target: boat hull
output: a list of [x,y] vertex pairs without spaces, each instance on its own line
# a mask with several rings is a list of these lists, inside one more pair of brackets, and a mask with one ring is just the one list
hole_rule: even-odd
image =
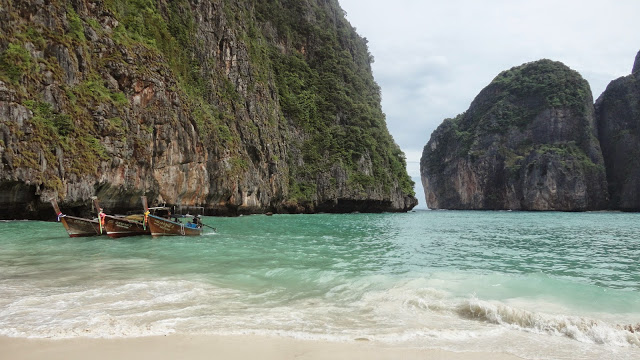
[[145,227],[143,223],[130,220],[109,215],[104,215],[104,227],[108,236],[112,238],[116,238],[134,236],[147,235],[151,234],[149,227]]
[[198,236],[202,234],[203,230],[202,228],[193,228],[186,226],[186,224],[179,223],[166,219],[152,215],[148,215],[147,221],[148,227],[151,231],[151,236]]
[[60,219],[65,229],[70,237],[82,237],[99,236],[101,235],[99,222],[96,220],[85,219],[72,216],[65,216]]

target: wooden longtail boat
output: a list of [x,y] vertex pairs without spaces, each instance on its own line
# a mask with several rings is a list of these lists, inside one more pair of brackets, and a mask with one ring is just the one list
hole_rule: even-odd
[[72,216],[62,214],[56,200],[52,198],[51,203],[56,213],[59,222],[61,222],[70,237],[79,237],[98,236],[103,234],[101,230],[99,220],[88,219]]
[[116,238],[143,235],[151,235],[149,228],[139,221],[134,220],[127,217],[113,216],[104,214],[102,216],[107,235],[112,238]]
[[98,212],[98,217],[107,235],[112,238],[116,238],[143,235],[150,235],[151,233],[149,227],[144,222],[144,216],[140,215],[120,216],[108,215],[103,212],[103,209],[96,205]]
[[[169,208],[163,207],[159,207],[149,208],[147,204],[147,199],[143,195],[142,200],[145,212],[145,219],[152,236],[166,236],[164,235],[174,236],[178,235],[185,236],[198,236],[202,234],[203,230],[203,226],[199,216],[185,215],[175,215],[171,218]],[[163,212],[168,215],[165,217],[159,216],[150,212]],[[191,220],[186,223],[179,222],[179,218],[186,218]]]

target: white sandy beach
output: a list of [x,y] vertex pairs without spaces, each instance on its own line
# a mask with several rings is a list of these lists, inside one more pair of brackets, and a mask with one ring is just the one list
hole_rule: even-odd
[[387,346],[366,342],[339,343],[297,340],[288,338],[249,336],[174,336],[114,339],[102,339],[80,338],[60,340],[13,338],[0,337],[0,359],[22,360],[31,359],[63,360],[86,359],[101,360],[114,359],[159,360],[188,359],[192,360],[205,359],[261,359],[265,360],[302,359],[366,359],[370,360],[387,359],[480,360],[484,359],[501,360],[515,360],[520,358],[509,354],[489,353],[458,353],[439,350],[429,350]]

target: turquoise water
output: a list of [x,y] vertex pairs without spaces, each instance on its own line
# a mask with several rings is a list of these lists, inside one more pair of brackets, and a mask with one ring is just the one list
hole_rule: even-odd
[[0,335],[19,337],[126,337],[171,334],[255,334],[338,341],[370,340],[388,345],[461,350],[508,352],[529,359],[640,359],[640,334],[624,328],[640,326],[640,213],[542,213],[506,212],[420,211],[406,214],[288,215],[205,218],[205,223],[219,228],[200,237],[73,238],[67,236],[61,224],[23,221],[0,222]]

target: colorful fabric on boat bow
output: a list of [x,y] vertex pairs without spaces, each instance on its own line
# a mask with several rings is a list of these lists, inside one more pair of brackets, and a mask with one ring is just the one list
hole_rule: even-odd
[[144,214],[143,229],[146,230],[146,226],[148,219],[148,215],[151,213],[148,211],[147,210]]
[[102,209],[99,209],[99,214],[98,214],[100,230],[101,235],[103,233],[104,219],[106,215],[107,214],[104,214]]
[[57,215],[57,221],[59,222],[62,220],[60,219],[67,216],[65,215],[61,212],[60,211]]

